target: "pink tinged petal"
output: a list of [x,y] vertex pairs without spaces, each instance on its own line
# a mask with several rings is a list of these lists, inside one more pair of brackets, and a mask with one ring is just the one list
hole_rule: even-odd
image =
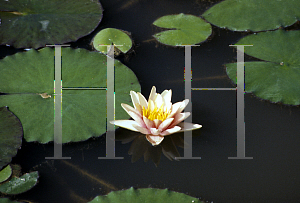
[[146,126],[141,116],[140,116],[134,112],[131,111],[127,113],[138,123],[138,125],[144,128],[146,128]]
[[[167,117],[172,117],[176,114],[181,112],[182,106],[184,106],[183,110],[187,104],[186,102],[186,105],[184,101],[180,102],[174,103],[171,108],[171,114]],[[188,103],[188,98],[187,101]]]
[[189,102],[189,99],[186,99],[182,101],[181,105],[177,111],[177,113],[181,113],[185,107],[186,107]]
[[134,125],[138,125],[136,121],[130,120],[113,120],[115,121],[110,121],[110,123],[115,125],[121,127],[134,131],[138,132],[138,130],[134,127],[132,126]]
[[150,120],[144,116],[143,115],[143,120],[145,124],[148,129],[155,127],[154,121]]
[[153,86],[150,93],[148,101],[149,103],[149,99],[150,100],[154,101],[156,94],[156,88],[157,87]]
[[183,129],[180,130],[180,132],[183,131],[189,131],[198,129],[202,127],[202,125],[185,122],[181,122],[183,123],[179,123],[178,126],[179,126]]
[[142,127],[138,125],[133,125],[133,127],[137,129],[137,130],[143,134],[150,134],[150,130],[149,130],[146,128]]
[[171,124],[174,119],[175,118],[168,118],[165,120],[159,125],[158,130],[162,131],[161,132],[168,128],[170,124]]
[[165,104],[171,102],[172,91],[170,90],[164,90],[161,94],[162,97]]
[[133,112],[140,116],[141,118],[142,115],[139,111],[127,104],[121,103],[122,108],[130,115],[129,112]]
[[161,131],[160,131],[156,128],[150,128],[150,133],[153,135],[159,135]]
[[164,138],[163,136],[155,135],[148,134],[147,136],[146,134],[146,138],[153,146],[158,145],[162,142]]
[[140,113],[142,113],[142,109],[140,105],[139,104],[139,99],[137,93],[133,91],[130,91],[131,98],[134,106],[136,110],[137,109]]
[[166,130],[160,133],[160,135],[164,136],[172,134],[180,131],[181,129],[181,127],[177,126],[173,126],[175,127]]
[[155,119],[154,120],[155,129],[156,128],[160,127],[158,126],[163,122],[161,120]]
[[147,105],[147,101],[143,95],[139,92],[137,93],[139,98],[139,103],[140,105],[145,107],[147,110],[148,103]]
[[173,121],[169,127],[170,128],[174,127],[176,125],[184,120],[189,116],[190,116],[190,112],[186,112],[182,113],[176,114]]

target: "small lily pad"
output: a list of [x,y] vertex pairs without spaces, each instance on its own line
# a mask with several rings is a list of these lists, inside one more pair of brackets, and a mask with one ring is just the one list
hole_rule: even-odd
[[[251,92],[258,97],[275,103],[279,102],[290,105],[300,105],[300,94],[299,96],[300,88],[300,57],[299,59],[300,51],[299,49],[300,45],[300,31],[290,31],[278,30],[276,31],[271,31],[263,33],[259,33],[256,35],[250,35],[243,38],[235,44],[240,45],[249,45],[253,44],[253,47],[245,47],[245,53],[254,57],[261,59],[266,61],[245,62],[245,92]],[[236,82],[236,73],[237,63],[232,63],[230,64],[226,64],[227,70],[226,69],[228,75],[235,84]]]
[[20,121],[13,113],[9,111],[7,107],[6,106],[0,108],[0,159],[0,170],[6,165],[11,162],[11,158],[15,156],[22,143],[22,139],[23,133],[22,126]]
[[36,170],[35,172],[27,173],[20,177],[14,177],[8,182],[1,185],[0,186],[0,192],[7,194],[13,195],[23,193],[29,190],[37,184],[38,178],[38,173]]
[[46,44],[61,44],[75,40],[92,32],[98,25],[102,18],[102,7],[99,1],[81,0],[29,0],[1,0],[0,17],[0,27],[0,44],[10,44],[17,48],[33,47],[34,48],[42,47]]
[[187,202],[194,203],[205,203],[197,198],[189,196],[185,194],[171,191],[167,189],[146,188],[140,189],[135,189],[131,187],[130,189],[118,191],[110,192],[108,195],[104,196],[98,196],[91,201],[89,202],[92,203],[146,203],[183,203]]
[[4,182],[5,181],[11,176],[12,172],[12,167],[11,169],[10,165],[7,166],[3,169],[0,171],[0,183]]
[[211,35],[212,29],[210,24],[205,22],[204,20],[198,17],[192,15],[186,14],[181,13],[176,15],[169,15],[161,17],[154,22],[153,21],[153,25],[163,28],[167,28],[171,30],[169,30],[158,33],[154,35],[155,39],[164,44],[173,46],[180,45],[192,45],[200,43],[204,41]]
[[215,5],[209,9],[202,15],[206,20],[215,25],[222,28],[227,28],[234,31],[248,31],[246,30],[257,31],[272,30],[277,29],[280,27],[286,27],[292,25],[300,19],[300,13],[299,0],[288,1],[274,0],[225,0]]
[[[105,46],[99,46],[102,45],[116,45],[115,48],[119,50],[123,53],[126,53],[131,49],[132,45],[132,41],[130,37],[124,32],[120,30],[113,28],[106,28],[97,33],[92,42],[95,49],[103,53],[107,54],[107,47]],[[117,46],[120,45],[122,46]]]
[[[9,94],[0,96],[0,106],[7,105],[20,119],[22,123],[24,131],[24,136],[27,142],[36,141],[43,143],[47,143],[54,140],[54,61],[54,50],[50,48],[45,48],[38,51],[32,50],[6,57],[0,61],[0,91]],[[100,136],[106,132],[106,90],[83,90],[79,89],[75,90],[66,89],[62,91],[62,143],[82,141],[86,140],[91,137],[95,137]],[[98,52],[90,52],[84,49],[80,49],[62,48],[62,87],[106,88],[107,56]],[[140,85],[134,73],[119,61],[115,59],[115,111],[116,119],[128,119],[128,114],[121,108],[121,103],[127,103],[131,100],[129,94],[130,90],[140,91]],[[52,97],[40,95],[44,93]]]

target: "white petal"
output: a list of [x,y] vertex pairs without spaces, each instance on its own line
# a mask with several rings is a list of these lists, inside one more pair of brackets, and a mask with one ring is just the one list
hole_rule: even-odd
[[136,109],[141,113],[142,113],[142,109],[140,104],[139,103],[139,98],[137,93],[133,91],[130,91],[131,98],[135,109]]
[[160,94],[157,94],[155,98],[155,101],[153,101],[155,105],[156,104],[158,109],[162,106],[163,102],[163,100]]
[[155,128],[158,128],[159,126],[162,122],[161,120],[155,119],[154,120]]
[[162,122],[159,126],[158,129],[161,131],[165,131],[163,130],[167,129],[174,119],[175,118],[168,118]]
[[143,134],[150,134],[150,130],[149,130],[146,128],[142,127],[138,125],[133,124],[133,127],[137,129],[137,130]]
[[149,98],[148,106],[151,112],[152,111],[153,111],[155,107],[155,106],[154,102],[150,99]]
[[172,117],[176,114],[181,113],[184,108],[185,108],[189,101],[187,98],[186,100],[179,102],[173,104],[171,108],[171,114],[167,117]]
[[165,112],[169,112],[172,107],[172,103],[170,102],[168,102],[164,104],[164,110]]
[[138,130],[132,126],[134,125],[138,125],[136,121],[130,120],[113,120],[115,121],[110,121],[110,123],[115,125],[121,127],[134,131],[137,131],[138,133]]
[[146,138],[153,146],[158,145],[163,141],[164,137],[162,136],[157,136],[153,135],[149,134],[151,135],[146,135]]
[[186,119],[189,115],[190,117],[190,112],[183,112],[185,113],[180,113],[175,115],[174,118],[174,120],[173,121],[169,127],[171,128],[175,126],[179,123]]
[[148,129],[155,127],[154,121],[150,120],[144,116],[143,115],[143,120]]
[[154,101],[156,94],[156,88],[157,87],[153,86],[150,93],[148,101],[149,103],[149,99],[150,100]]
[[161,94],[162,97],[165,104],[171,102],[172,90],[164,90]]
[[142,118],[142,117],[135,113],[131,111],[127,113],[138,123],[138,125],[144,128],[146,127],[146,126]]
[[148,103],[147,105],[147,101],[143,95],[139,92],[137,93],[139,97],[139,103],[140,105],[145,107],[147,110]]
[[150,133],[153,135],[159,135],[160,131],[158,129],[154,128],[150,128]]
[[185,122],[181,122],[183,123],[180,123],[176,126],[180,126],[181,128],[180,132],[183,131],[189,131],[198,129],[202,127],[202,125]]
[[181,113],[186,106],[188,105],[189,101],[189,99],[186,99],[182,101],[181,105],[178,110],[177,113]]
[[164,136],[172,134],[180,131],[181,129],[181,127],[177,126],[173,126],[175,127],[166,130],[161,133],[160,134],[160,135]]
[[123,103],[121,103],[122,108],[130,115],[129,112],[133,112],[139,115],[140,116],[142,116],[140,112],[134,108],[127,104]]

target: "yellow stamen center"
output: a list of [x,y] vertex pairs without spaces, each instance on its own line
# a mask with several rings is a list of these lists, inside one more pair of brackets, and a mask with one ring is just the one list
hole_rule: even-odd
[[149,107],[149,105],[147,109],[145,109],[144,105],[142,108],[143,116],[144,116],[150,120],[152,120],[152,121],[156,119],[163,121],[170,115],[171,111],[171,110],[165,112],[163,108],[164,105],[162,104],[160,108],[158,110],[156,103],[155,106],[153,110],[151,111]]

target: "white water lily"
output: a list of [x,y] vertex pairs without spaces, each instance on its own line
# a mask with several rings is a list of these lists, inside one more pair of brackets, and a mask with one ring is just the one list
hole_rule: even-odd
[[140,132],[146,135],[146,139],[153,145],[158,145],[164,140],[164,136],[179,132],[198,129],[202,127],[202,125],[183,122],[182,121],[187,118],[190,114],[190,112],[181,113],[187,105],[189,101],[188,99],[172,104],[171,102],[172,90],[165,90],[160,94],[155,92],[157,87],[153,86],[148,100],[139,92],[130,91],[131,98],[134,106],[134,108],[127,104],[122,103],[121,105],[123,108],[134,120],[118,120],[110,121],[110,123],[130,130]]

